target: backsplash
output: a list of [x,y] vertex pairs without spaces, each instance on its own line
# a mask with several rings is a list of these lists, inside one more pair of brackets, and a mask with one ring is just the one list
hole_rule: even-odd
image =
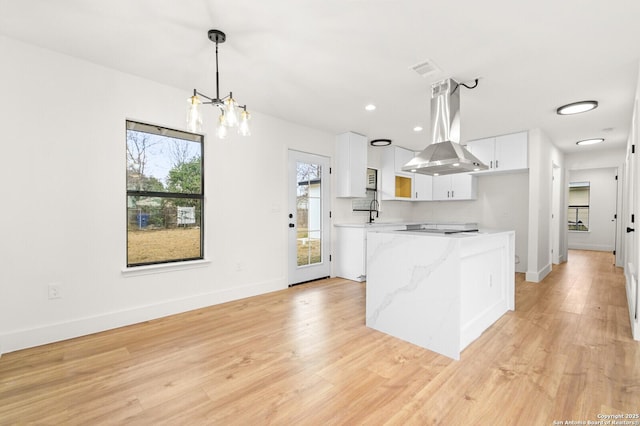
[[376,199],[376,191],[372,189],[366,189],[366,197],[362,198],[356,198],[352,199],[352,211],[369,211],[370,207],[372,207],[372,201]]

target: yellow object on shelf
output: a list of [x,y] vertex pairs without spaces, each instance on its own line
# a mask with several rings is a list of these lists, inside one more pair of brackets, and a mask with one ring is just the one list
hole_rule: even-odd
[[399,176],[395,175],[395,196],[399,198],[411,198],[412,183],[412,179],[407,177]]

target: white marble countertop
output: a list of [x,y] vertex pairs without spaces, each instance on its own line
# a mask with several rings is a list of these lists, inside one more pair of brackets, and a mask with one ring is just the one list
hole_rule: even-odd
[[389,233],[422,237],[439,238],[475,238],[503,233],[514,232],[510,230],[486,229],[482,229],[482,228],[477,231],[458,232],[449,234],[434,232],[427,232],[416,230],[378,230],[373,232],[384,233]]
[[342,223],[332,225],[338,227],[367,228],[371,228],[389,226],[393,226],[400,225],[398,226],[414,225],[418,225],[422,222],[374,222],[370,223],[366,222],[367,223]]
[[432,226],[438,228],[454,227],[459,228],[463,227],[468,228],[476,228],[478,223],[454,222],[446,222],[424,221],[409,221],[403,222],[394,222],[350,223],[344,223],[334,224],[335,227],[369,228],[395,226],[406,226],[417,225]]

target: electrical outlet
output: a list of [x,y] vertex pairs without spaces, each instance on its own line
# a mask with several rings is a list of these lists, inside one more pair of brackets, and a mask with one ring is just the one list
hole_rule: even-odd
[[50,283],[49,285],[48,283],[48,298],[51,299],[58,299],[62,297],[61,290],[61,286],[58,284],[54,283]]

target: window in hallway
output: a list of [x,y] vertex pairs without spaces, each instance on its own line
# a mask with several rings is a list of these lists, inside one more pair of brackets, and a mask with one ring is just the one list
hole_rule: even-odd
[[590,182],[572,182],[569,184],[568,211],[568,227],[569,231],[589,231],[589,213],[590,191]]

